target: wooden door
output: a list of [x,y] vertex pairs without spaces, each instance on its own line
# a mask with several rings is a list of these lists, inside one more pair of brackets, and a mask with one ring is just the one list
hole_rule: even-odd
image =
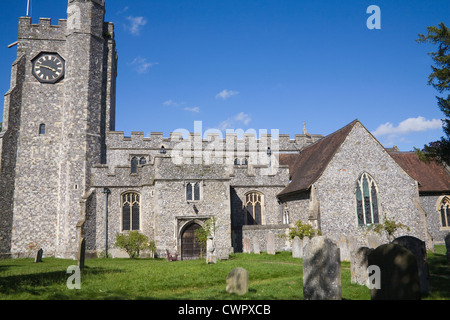
[[200,228],[201,228],[199,225],[194,223],[186,228],[182,236],[181,250],[182,252],[182,260],[190,260],[197,259],[200,257],[200,253],[201,249],[195,238],[195,231]]

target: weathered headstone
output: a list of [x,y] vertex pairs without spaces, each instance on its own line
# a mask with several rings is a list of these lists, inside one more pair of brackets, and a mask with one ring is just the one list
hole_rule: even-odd
[[259,239],[257,237],[253,237],[253,252],[256,254],[260,254],[260,248]]
[[375,288],[371,289],[371,300],[420,300],[420,287],[418,274],[417,261],[415,256],[406,248],[397,244],[384,244],[372,251],[369,255],[368,260],[369,266],[377,266],[380,270],[380,278],[379,289]]
[[36,252],[35,261],[35,263],[40,263],[42,262],[43,254],[43,250],[42,248],[40,249]]
[[248,287],[249,279],[248,272],[246,269],[240,268],[236,268],[229,273],[226,280],[226,291],[229,293],[235,293],[239,295],[243,295],[248,292]]
[[350,244],[348,238],[344,237],[341,237],[338,242],[337,244],[340,250],[340,255],[341,261],[350,261]]
[[243,252],[246,253],[251,253],[251,251],[250,240],[247,238],[243,238]]
[[293,239],[292,246],[292,257],[295,258],[303,258],[303,245],[302,240],[298,237],[297,236]]
[[367,285],[368,275],[367,269],[368,267],[368,256],[373,249],[366,247],[361,247],[355,250],[351,256],[351,283],[355,283],[361,285]]
[[382,245],[383,243],[381,236],[372,233],[368,235],[367,238],[369,248],[373,248],[374,249]]
[[78,254],[78,267],[81,269],[79,270],[83,270],[85,263],[85,248],[86,242],[84,238],[82,238],[80,242]]
[[445,238],[446,250],[446,255],[448,264],[450,264],[450,233],[448,233]]
[[305,300],[342,300],[341,283],[341,274],[340,251],[336,244],[324,236],[315,237],[304,247],[303,266],[303,294]]
[[206,263],[209,264],[216,264],[217,262],[217,258],[215,252],[215,248],[214,243],[212,238],[210,238],[207,240],[207,244],[206,248],[207,252]]
[[428,294],[430,290],[429,279],[429,271],[427,257],[426,246],[425,242],[415,237],[409,236],[405,236],[397,238],[393,241],[394,244],[398,244],[403,246],[413,253],[417,260],[418,272],[420,286],[420,290],[422,294]]
[[303,242],[302,245],[302,251],[303,255],[301,256],[303,256],[305,251],[304,251],[306,246],[310,243],[310,238],[308,237],[304,237],[302,241]]
[[275,235],[271,232],[267,234],[266,244],[267,248],[266,249],[267,253],[271,255],[275,255]]

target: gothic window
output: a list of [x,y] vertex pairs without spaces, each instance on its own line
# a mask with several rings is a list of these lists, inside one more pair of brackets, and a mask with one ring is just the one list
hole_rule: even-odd
[[122,231],[129,231],[140,230],[140,198],[139,194],[132,192],[122,195]]
[[371,176],[364,172],[358,180],[356,184],[357,216],[359,226],[371,225],[379,223],[379,201],[378,190],[375,182]]
[[39,135],[45,135],[46,133],[46,125],[44,124],[40,124],[39,129]]
[[140,166],[141,165],[145,165],[147,162],[146,158],[145,157],[141,157],[139,161]]
[[135,174],[137,173],[137,169],[139,161],[137,157],[133,157],[131,161],[131,174]]
[[200,182],[195,182],[197,183],[188,183],[186,186],[186,200],[189,201],[200,201]]
[[242,160],[242,165],[247,166],[248,164],[248,160],[249,159],[245,158],[243,159]]
[[246,217],[245,222],[246,220],[246,225],[262,225],[262,211],[264,200],[263,201],[263,196],[261,193],[257,192],[252,192],[247,194],[246,193],[246,198],[245,209]]
[[446,197],[442,200],[440,208],[440,220],[442,228],[450,228],[450,198]]
[[235,166],[240,165],[240,162],[238,158],[237,157],[234,161],[234,164]]

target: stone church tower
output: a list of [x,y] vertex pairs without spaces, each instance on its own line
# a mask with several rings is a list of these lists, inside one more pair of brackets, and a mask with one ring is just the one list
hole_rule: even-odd
[[38,24],[31,24],[31,17],[19,18],[17,49],[17,58],[12,66],[11,87],[5,96],[3,126],[0,136],[0,255],[16,257],[26,253],[29,242],[39,242],[46,254],[62,258],[73,258],[77,247],[77,223],[80,217],[80,199],[90,186],[91,166],[106,162],[106,133],[115,129],[115,85],[117,60],[113,24],[104,22],[105,10],[104,0],[68,0],[67,20],[59,20],[58,25],[51,25],[50,19],[40,19]]

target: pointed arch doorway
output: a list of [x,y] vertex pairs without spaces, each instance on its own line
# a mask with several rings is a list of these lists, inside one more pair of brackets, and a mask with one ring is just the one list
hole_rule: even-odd
[[182,234],[181,241],[181,252],[182,260],[192,260],[200,258],[201,247],[197,242],[195,238],[195,231],[202,227],[196,223],[190,223],[184,230]]

